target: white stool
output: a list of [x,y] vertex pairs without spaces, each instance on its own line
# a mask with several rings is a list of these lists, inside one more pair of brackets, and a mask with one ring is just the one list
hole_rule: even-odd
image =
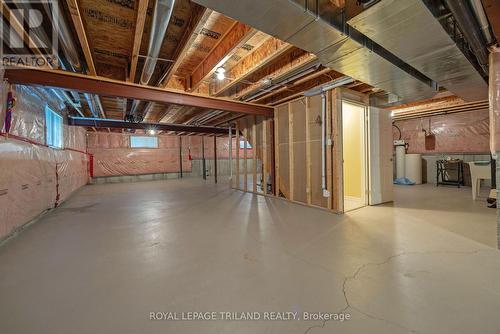
[[484,161],[468,162],[470,169],[471,178],[472,182],[472,197],[474,201],[478,195],[480,191],[480,186],[481,182],[480,181],[481,179],[485,180],[487,179],[491,179],[491,169],[490,162]]

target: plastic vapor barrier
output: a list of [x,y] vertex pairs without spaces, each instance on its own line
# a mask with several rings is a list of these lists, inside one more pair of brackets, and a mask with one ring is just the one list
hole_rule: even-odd
[[496,152],[500,151],[500,50],[496,49],[490,53],[489,68],[489,99],[490,121],[491,119],[490,130],[491,135],[490,144],[491,153],[496,157]]
[[[158,135],[158,148],[130,148],[130,137],[135,135],[140,136],[145,135],[139,132],[133,134],[98,132],[88,132],[88,152],[93,155],[94,177],[135,175],[165,173],[176,173],[180,171],[180,144],[182,140],[182,172],[190,172],[192,168],[192,160],[202,160],[202,136],[192,136]],[[228,137],[219,137],[217,141],[217,159],[229,159],[229,144]],[[205,159],[214,159],[213,136],[205,136]],[[236,139],[233,139],[233,157],[235,157],[235,147],[240,146]]]
[[[85,129],[64,126],[63,131],[65,149],[55,149],[45,146],[45,132],[44,109],[47,104],[56,111],[60,111],[58,102],[49,94],[23,86],[13,87],[16,104],[13,111],[12,125],[9,137],[4,133],[0,137],[0,200],[0,238],[7,235],[17,228],[35,218],[43,212],[56,206],[66,199],[76,190],[88,182],[88,159],[85,153]],[[4,128],[6,95],[7,91],[5,83],[2,87],[0,115],[0,127]]]
[[[396,121],[395,124],[401,131],[401,138],[409,143],[408,153],[482,153],[489,152],[490,135],[489,126],[489,114],[487,109],[444,115],[426,117],[419,119],[415,119]],[[435,134],[436,141],[435,150],[427,150],[425,146],[425,134]],[[393,127],[393,139],[399,139],[399,133],[397,129]]]

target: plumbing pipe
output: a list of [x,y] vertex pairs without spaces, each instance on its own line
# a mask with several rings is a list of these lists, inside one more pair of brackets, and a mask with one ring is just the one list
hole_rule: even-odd
[[492,34],[491,34],[490,30],[490,26],[488,20],[481,2],[481,0],[469,0],[469,2],[474,13],[479,23],[482,32],[488,45],[492,44],[493,40]]

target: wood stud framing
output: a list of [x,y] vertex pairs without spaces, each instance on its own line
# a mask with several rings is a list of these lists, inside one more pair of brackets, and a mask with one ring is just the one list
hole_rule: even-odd
[[294,155],[294,145],[293,116],[293,111],[290,104],[288,104],[288,129],[289,133],[288,140],[289,165],[289,198],[292,202],[294,199],[294,176],[295,172]]
[[306,132],[305,136],[306,140],[306,182],[307,200],[307,204],[310,205],[312,204],[312,183],[311,179],[312,177],[311,173],[312,173],[311,150],[311,139],[310,128],[311,124],[310,113],[310,96],[305,98],[306,107],[305,111],[306,115],[305,114],[306,124]]
[[252,171],[253,169],[252,176],[252,185],[253,185],[252,189],[254,193],[257,193],[257,153],[258,149],[257,144],[257,117],[255,116],[253,117],[252,128]]

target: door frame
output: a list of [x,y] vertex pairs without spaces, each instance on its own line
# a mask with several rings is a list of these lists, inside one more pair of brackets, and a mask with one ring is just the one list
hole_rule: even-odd
[[364,180],[365,188],[363,201],[365,206],[368,206],[370,202],[370,157],[369,152],[370,146],[369,117],[369,97],[362,93],[345,88],[336,88],[333,92],[334,98],[334,102],[332,107],[334,135],[334,142],[333,159],[335,179],[334,183],[337,187],[335,202],[334,206],[336,213],[344,213],[344,176],[343,169],[344,165],[343,160],[343,108],[342,106],[343,102],[359,106],[364,108],[364,129],[363,133],[364,139]]

